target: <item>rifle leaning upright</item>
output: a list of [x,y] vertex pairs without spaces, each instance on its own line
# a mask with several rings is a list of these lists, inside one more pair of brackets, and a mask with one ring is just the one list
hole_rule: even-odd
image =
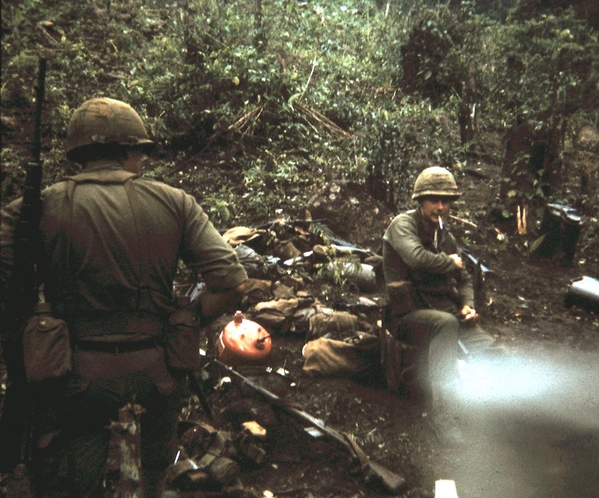
[[46,59],[40,58],[36,96],[35,124],[32,148],[33,161],[26,164],[26,176],[20,217],[15,228],[13,245],[14,251],[14,262],[4,305],[4,333],[2,343],[2,351],[7,370],[7,388],[0,421],[0,471],[11,471],[20,463],[28,463],[31,458],[31,445],[34,397],[25,375],[22,337],[23,327],[28,317],[32,314],[39,299],[38,263],[41,246],[38,230],[42,211],[41,188],[42,173],[41,152],[41,128],[46,69]]

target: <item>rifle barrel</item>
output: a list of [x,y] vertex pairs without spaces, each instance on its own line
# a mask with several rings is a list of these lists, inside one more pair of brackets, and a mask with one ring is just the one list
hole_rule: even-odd
[[386,468],[380,464],[371,460],[360,451],[362,458],[359,457],[356,447],[349,441],[347,437],[335,430],[329,427],[321,420],[304,411],[289,405],[281,398],[273,393],[257,385],[235,370],[231,367],[214,358],[215,363],[239,379],[267,400],[283,410],[297,420],[315,428],[322,433],[339,444],[354,456],[360,459],[362,464],[366,463],[370,472],[378,478],[378,482],[384,486],[388,491],[394,493],[405,487],[406,483],[405,479]]
[[477,258],[470,252],[464,248],[463,247],[459,247],[459,251],[476,266],[480,265],[480,268],[483,274],[485,274],[485,275],[494,271],[489,268],[480,262],[481,261]]
[[35,124],[32,151],[34,161],[26,164],[26,176],[20,217],[15,228],[13,245],[14,259],[8,286],[9,291],[6,297],[5,328],[2,345],[7,372],[7,389],[0,421],[0,471],[10,471],[20,463],[30,463],[33,443],[35,399],[34,390],[27,382],[24,365],[22,343],[22,326],[39,300],[39,284],[37,276],[37,269],[41,248],[38,230],[42,210],[41,189],[42,172],[41,157],[41,136],[42,114],[45,86],[46,60],[42,57],[39,62],[38,82],[36,92]]
[[47,64],[45,58],[41,58],[39,62],[38,80],[36,88],[36,100],[35,123],[32,152],[33,157],[35,162],[40,163],[41,157],[41,137],[42,115],[45,86],[46,68]]

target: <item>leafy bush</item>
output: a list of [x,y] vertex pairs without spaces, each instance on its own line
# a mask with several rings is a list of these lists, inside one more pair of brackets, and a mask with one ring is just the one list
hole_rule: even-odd
[[[2,106],[24,121],[29,133],[38,55],[49,61],[44,120],[45,182],[54,181],[75,168],[62,160],[65,132],[71,112],[90,96],[109,96],[127,101],[141,114],[159,145],[148,174],[190,191],[222,224],[238,219],[272,218],[279,210],[298,210],[312,188],[334,179],[354,180],[368,185],[377,198],[394,207],[408,202],[409,187],[419,169],[434,162],[459,172],[467,157],[453,130],[465,81],[470,78],[486,128],[504,129],[515,114],[522,113],[541,122],[553,110],[569,115],[597,108],[598,36],[572,14],[505,21],[505,8],[485,2],[484,9],[465,2],[457,10],[433,1],[374,2],[370,0],[329,1],[319,5],[310,2],[187,0],[167,5],[156,0],[73,2],[10,1],[3,2]],[[3,169],[8,175],[2,187],[3,200],[19,194],[25,148],[16,140],[5,142],[2,151]],[[475,12],[496,12],[491,19]]]
[[571,115],[581,108],[589,110],[597,109],[599,105],[599,39],[596,32],[590,31],[584,23],[574,17],[573,12],[570,11],[559,17],[545,16],[520,23],[506,25],[495,39],[496,45],[504,55],[504,63],[497,66],[495,79],[504,85],[498,86],[494,96],[499,107],[514,114],[526,115],[543,121],[553,114]]

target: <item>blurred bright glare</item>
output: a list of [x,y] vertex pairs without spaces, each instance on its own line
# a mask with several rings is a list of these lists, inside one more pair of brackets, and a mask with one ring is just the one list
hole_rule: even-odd
[[506,358],[481,359],[477,361],[459,360],[460,381],[456,384],[455,395],[460,405],[477,409],[488,409],[495,408],[508,411],[527,412],[535,416],[541,416],[551,419],[558,419],[569,424],[594,429],[599,429],[599,355],[574,351],[531,351],[507,356]]

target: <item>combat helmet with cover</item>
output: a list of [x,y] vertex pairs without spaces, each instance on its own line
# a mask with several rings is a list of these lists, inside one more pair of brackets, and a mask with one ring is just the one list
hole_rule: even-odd
[[148,150],[153,144],[139,115],[130,105],[118,100],[107,98],[93,98],[83,103],[73,114],[69,123],[66,141],[66,155],[71,160],[79,162],[86,149],[92,146],[115,144],[126,146],[137,146]]
[[434,166],[425,169],[420,173],[415,182],[413,191],[412,200],[416,200],[428,196],[438,196],[456,199],[463,194],[458,191],[457,185],[453,176],[447,169],[438,166]]

